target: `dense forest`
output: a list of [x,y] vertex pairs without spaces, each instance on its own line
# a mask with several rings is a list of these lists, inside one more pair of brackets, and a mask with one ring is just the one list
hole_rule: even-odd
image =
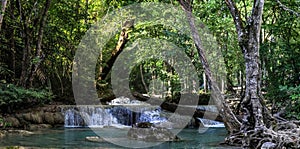
[[[300,26],[299,22],[300,12],[300,2],[296,0],[283,0],[265,1],[261,6],[258,1],[242,0],[193,0],[138,0],[134,1],[108,0],[32,0],[28,1],[14,0],[2,0],[0,14],[0,113],[12,113],[18,110],[40,105],[56,103],[67,104],[75,104],[72,85],[72,77],[75,54],[82,39],[88,30],[96,23],[102,20],[111,12],[132,4],[144,2],[162,2],[181,7],[189,14],[191,13],[195,18],[201,21],[214,37],[218,45],[224,60],[224,77],[217,78],[221,92],[228,96],[240,97],[240,103],[232,110],[234,114],[247,113],[247,103],[241,101],[248,98],[253,100],[247,88],[253,84],[247,84],[247,79],[251,78],[250,72],[255,66],[248,62],[257,62],[258,77],[258,88],[253,89],[258,91],[263,106],[270,111],[270,115],[274,115],[285,120],[300,120]],[[132,25],[129,19],[125,28],[120,28],[113,37],[107,43],[103,49],[95,69],[96,75],[94,79],[99,99],[105,102],[115,98],[111,88],[111,71],[114,63],[123,49],[133,43],[135,39],[146,38],[163,39],[183,49],[185,54],[190,58],[196,70],[199,86],[194,90],[186,89],[180,85],[179,75],[169,63],[173,62],[153,58],[147,61],[142,61],[131,69],[130,76],[130,88],[132,93],[140,95],[145,94],[161,94],[161,97],[173,103],[177,103],[182,90],[199,95],[200,97],[208,95],[215,89],[204,63],[197,41],[196,35],[191,38],[182,34],[176,29],[166,26],[149,22]],[[250,43],[259,45],[251,58],[247,59],[247,53]],[[248,128],[240,129],[247,131],[253,129],[250,125],[260,125],[256,123],[242,124]],[[258,42],[247,42],[252,38],[251,33],[256,37]],[[251,24],[257,20],[262,20],[257,26]],[[244,147],[252,143],[243,142]],[[162,88],[166,88],[164,93],[160,92]],[[189,25],[193,28],[192,18]],[[262,12],[261,16],[254,11]],[[161,80],[154,83],[150,80]],[[285,146],[292,145],[281,143]],[[251,65],[250,69],[247,63]],[[258,143],[254,141],[258,145],[263,145]]]

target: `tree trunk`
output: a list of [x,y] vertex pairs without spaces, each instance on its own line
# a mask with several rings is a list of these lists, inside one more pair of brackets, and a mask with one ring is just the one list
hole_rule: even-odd
[[[254,0],[251,16],[246,21],[246,27],[244,27],[243,21],[241,18],[240,13],[235,3],[231,0],[225,0],[226,3],[229,9],[235,24],[238,37],[238,41],[244,57],[246,69],[245,71],[246,75],[246,83],[245,96],[242,101],[241,106],[241,111],[243,116],[241,129],[239,133],[230,136],[225,140],[230,144],[235,144],[232,142],[237,142],[242,144],[243,148],[260,148],[268,144],[273,144],[274,148],[299,148],[299,124],[292,122],[281,122],[277,119],[277,124],[268,110],[261,94],[260,79],[261,79],[259,54],[260,32],[261,27],[264,2],[264,0]],[[282,131],[278,131],[281,127],[285,127]],[[289,128],[285,126],[290,125],[290,124],[294,125]]]
[[143,65],[142,64],[139,66],[141,79],[144,89],[146,92],[147,94],[149,91],[148,86],[146,84],[143,73]]
[[1,3],[0,17],[0,32],[1,30],[2,24],[4,16],[7,3],[7,0],[2,0]]
[[30,70],[30,60],[31,54],[30,39],[30,33],[26,19],[26,17],[23,12],[22,9],[22,4],[20,0],[17,0],[16,5],[18,9],[20,17],[20,23],[22,26],[23,27],[21,33],[22,31],[22,37],[24,41],[25,45],[23,48],[22,64],[20,80],[19,79],[19,84],[24,87],[27,87],[28,77],[28,70]]
[[31,71],[30,80],[29,78],[30,84],[30,86],[32,86],[34,78],[40,65],[43,60],[44,56],[42,52],[42,44],[44,29],[44,27],[46,23],[47,18],[47,14],[49,10],[51,4],[51,0],[46,0],[44,7],[44,10],[41,16],[39,28],[38,33],[36,48],[36,58],[39,60],[32,66],[33,70]]
[[212,98],[216,104],[217,107],[222,117],[223,117],[224,123],[228,131],[232,134],[239,131],[241,125],[240,123],[234,114],[225,101],[224,97],[221,93],[221,92],[213,78],[212,75],[209,65],[206,59],[206,55],[204,53],[204,49],[202,45],[200,37],[197,29],[196,28],[194,17],[192,15],[192,8],[190,0],[181,0],[179,1],[184,10],[185,10],[190,27],[193,39],[194,39],[195,45],[205,72],[206,75],[210,85],[211,85],[212,95],[211,93]]
[[103,69],[100,65],[100,71],[101,69],[100,75],[98,79],[99,80],[105,80],[107,76],[112,68],[114,63],[116,60],[118,56],[122,51],[126,44],[128,40],[128,30],[133,27],[134,23],[134,20],[129,20],[131,21],[126,21],[123,26],[120,35],[118,42],[114,50],[112,51],[110,59],[108,60]]
[[[11,32],[10,37],[10,46],[12,58],[12,62],[11,66],[13,71],[13,78],[12,76],[13,80],[12,81],[14,82],[16,78],[16,72],[17,74],[16,69],[16,42],[15,35],[16,27],[14,26],[9,28]],[[11,2],[9,7],[9,11],[10,17],[11,18],[15,19],[14,12],[15,10],[14,3]]]

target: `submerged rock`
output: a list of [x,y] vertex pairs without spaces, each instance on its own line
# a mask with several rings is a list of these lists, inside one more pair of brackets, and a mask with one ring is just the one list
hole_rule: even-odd
[[25,130],[9,130],[6,132],[12,134],[25,135],[31,135],[35,133]]
[[0,138],[3,137],[7,136],[8,135],[31,135],[35,133],[29,131],[23,130],[0,130]]
[[97,136],[89,136],[85,138],[87,141],[94,142],[101,142],[99,143],[104,142],[105,142],[105,140]]
[[127,136],[131,139],[133,139],[145,141],[151,141],[155,142],[160,141],[164,142],[165,141],[180,141],[180,138],[172,133],[170,130],[163,128],[156,128],[150,127],[152,128],[132,128],[128,131]]
[[31,131],[35,130],[44,129],[52,128],[52,125],[48,124],[32,124],[28,125],[28,126],[29,127],[25,128]]

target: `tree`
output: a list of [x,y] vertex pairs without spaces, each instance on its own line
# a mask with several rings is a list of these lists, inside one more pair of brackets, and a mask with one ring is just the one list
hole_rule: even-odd
[[36,48],[36,58],[39,59],[36,63],[34,63],[32,67],[34,69],[31,72],[29,82],[30,82],[30,86],[32,86],[34,78],[34,77],[36,74],[42,61],[44,60],[44,55],[42,51],[42,43],[44,31],[44,26],[45,28],[47,18],[47,14],[49,10],[51,2],[51,0],[46,0],[44,7],[39,24],[38,34]]
[[[33,4],[29,3],[23,4],[20,0],[16,0],[16,5],[20,18],[20,26],[22,37],[21,37],[24,43],[22,62],[21,73],[19,84],[25,87],[33,87],[33,80],[38,70],[39,66],[43,60],[42,44],[43,38],[44,28],[46,24],[47,18],[47,14],[50,8],[51,0],[46,0],[42,5],[42,7],[38,1],[35,1]],[[33,47],[34,44],[37,47]]]
[[[286,131],[278,131],[278,129],[282,129],[282,124],[293,123],[286,121],[281,124],[280,120],[276,119],[272,116],[267,108],[262,96],[260,82],[261,84],[260,60],[259,54],[260,38],[262,19],[264,4],[264,0],[257,1],[253,1],[252,12],[251,10],[250,16],[245,15],[245,20],[243,20],[241,16],[240,11],[237,7],[234,1],[230,0],[225,0],[226,3],[234,21],[236,29],[238,35],[238,39],[239,45],[243,53],[245,62],[246,84],[245,96],[241,104],[242,105],[241,110],[243,116],[242,123],[241,131],[243,135],[243,139],[242,144],[244,148],[256,148],[269,145],[277,148],[288,147],[295,148],[299,148],[299,138],[297,142],[297,138],[300,136],[296,133],[294,133],[288,129],[284,128]],[[294,125],[290,128],[293,129],[298,128],[298,125]]]
[[1,3],[0,17],[0,31],[1,29],[2,24],[5,11],[7,3],[7,0],[2,0]]
[[[234,144],[234,142],[242,144],[243,148],[248,148],[273,147],[280,148],[284,147],[299,148],[299,135],[291,130],[299,128],[298,126],[292,122],[284,121],[286,122],[279,123],[280,121],[272,117],[268,110],[261,94],[260,79],[260,68],[259,53],[260,35],[264,2],[264,0],[259,1],[255,0],[253,3],[252,11],[250,16],[245,16],[246,20],[242,20],[240,12],[234,1],[230,0],[225,0],[225,1],[234,21],[238,37],[238,42],[243,54],[245,62],[246,84],[245,96],[241,104],[241,113],[243,117],[240,124],[226,104],[218,88],[215,84],[211,75],[210,69],[203,51],[204,50],[198,33],[197,32],[192,14],[192,0],[180,0],[181,5],[187,14],[187,16],[196,47],[206,74],[211,83],[212,89],[216,97],[217,102],[217,106],[224,120],[227,129],[229,129],[230,135],[226,140],[228,144]],[[282,125],[290,124],[291,128],[282,127]],[[234,133],[233,129],[235,130],[240,129],[238,133]],[[280,131],[281,128],[285,131]]]
[[204,50],[205,50],[201,42],[201,40],[197,29],[196,28],[194,17],[192,15],[192,8],[191,1],[189,0],[183,1],[185,0],[181,0],[179,1],[184,10],[185,10],[190,27],[193,39],[199,56],[205,73],[211,86],[213,99],[214,99],[219,111],[222,116],[224,120],[225,125],[227,129],[231,134],[237,132],[242,124],[239,122],[234,114],[225,101],[224,96],[222,95],[220,90],[218,86],[214,80],[209,64],[208,64]]

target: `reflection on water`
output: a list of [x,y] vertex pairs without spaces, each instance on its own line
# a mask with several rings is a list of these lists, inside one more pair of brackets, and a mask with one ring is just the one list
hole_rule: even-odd
[[[56,129],[42,130],[34,133],[37,134],[26,136],[14,135],[6,136],[0,140],[0,146],[23,146],[32,147],[55,148],[123,148],[112,143],[106,142],[96,143],[87,141],[84,139],[88,136],[97,136],[91,129],[87,128],[58,128]],[[227,132],[224,128],[209,128],[204,132],[197,129],[184,129],[177,135],[185,141],[175,142],[166,142],[150,148],[156,149],[159,148],[163,149],[174,148],[201,148],[205,149],[210,148],[224,148],[217,145],[223,141],[225,137]],[[108,135],[104,137],[106,137],[111,134],[113,130],[108,132],[109,128],[103,128],[102,127],[103,131],[102,135]],[[114,129],[114,131],[120,131],[126,133],[127,129]],[[122,138],[112,138],[118,140],[118,139],[122,140]]]

